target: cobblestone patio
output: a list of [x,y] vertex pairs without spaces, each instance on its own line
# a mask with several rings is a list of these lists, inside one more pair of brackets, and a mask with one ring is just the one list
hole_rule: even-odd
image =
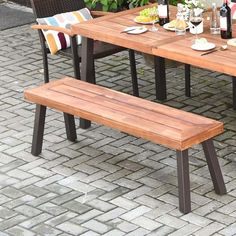
[[[190,153],[192,212],[186,215],[181,214],[178,209],[178,200],[175,151],[116,131],[93,123],[89,130],[78,129],[78,140],[75,144],[66,140],[62,114],[49,110],[47,118],[43,151],[39,157],[33,157],[30,152],[35,105],[23,101],[23,90],[40,84],[43,80],[41,56],[37,32],[32,31],[28,25],[0,32],[1,51],[0,56],[0,200],[0,236],[11,235],[20,236],[47,235],[116,236],[125,235],[130,236],[153,235],[157,236],[168,235],[174,236],[193,235],[236,235],[236,112],[232,110],[231,78],[225,75],[192,67],[192,99],[184,96],[183,66],[167,69],[168,100],[164,104],[223,121],[225,125],[225,133],[215,139],[215,144],[226,183],[228,194],[220,197],[214,193],[212,184],[201,147],[196,145]],[[96,75],[98,84],[131,94],[131,84],[127,53],[122,53],[96,62]],[[152,68],[145,66],[142,57],[138,55],[138,66],[140,90],[140,97],[155,101],[154,76]],[[68,75],[73,75],[71,61],[54,56],[50,62],[51,79],[55,79]]]

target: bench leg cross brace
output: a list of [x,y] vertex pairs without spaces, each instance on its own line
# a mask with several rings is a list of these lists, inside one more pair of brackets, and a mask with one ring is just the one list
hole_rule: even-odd
[[187,149],[183,151],[177,151],[177,168],[178,182],[179,202],[179,210],[183,213],[185,214],[190,212],[191,210],[190,191],[189,169],[188,156],[188,149]]
[[206,159],[211,176],[215,191],[217,194],[222,195],[226,193],[227,192],[226,189],[222,174],[219,164],[216,154],[213,142],[210,138],[209,140],[203,142],[202,144]]

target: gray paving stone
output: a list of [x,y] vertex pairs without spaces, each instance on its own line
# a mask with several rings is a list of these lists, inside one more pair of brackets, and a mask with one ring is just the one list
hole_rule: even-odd
[[26,205],[22,205],[20,206],[19,206],[15,208],[14,207],[14,211],[18,212],[26,216],[31,217],[38,215],[42,212],[42,211],[33,207]]
[[28,219],[29,220],[26,220],[19,225],[25,228],[30,229],[31,227],[35,227],[34,226],[39,224],[47,220],[53,216],[46,213],[43,213],[39,215]]
[[[207,219],[203,217],[193,213],[188,213],[190,214],[185,215],[182,217],[180,218],[182,219],[193,224],[203,227],[205,227],[211,223],[212,223],[212,221]],[[211,216],[210,218],[208,214],[208,218],[212,219]]]
[[149,234],[147,235],[150,236],[156,236],[156,235],[160,236],[164,236],[169,235],[172,231],[173,233],[174,229],[168,226],[163,226],[159,228],[158,229],[153,231]]
[[144,194],[148,194],[148,191],[149,193],[152,189],[150,187],[146,186],[142,186],[138,188],[132,191],[131,191],[124,195],[124,197],[125,197],[129,199],[133,199],[138,197]]
[[44,222],[48,225],[55,226],[65,222],[71,220],[77,216],[77,214],[72,212],[67,212],[65,213],[60,215],[52,218],[47,221]]
[[[133,137],[112,129],[93,123],[89,130],[77,129],[78,139],[74,144],[66,139],[63,117],[60,113],[48,109],[45,130],[43,152],[37,158],[30,154],[35,105],[23,101],[23,92],[25,88],[36,86],[43,82],[42,58],[37,32],[30,29],[27,25],[1,31],[0,41],[2,48],[0,55],[0,202],[0,235],[58,235],[62,236],[81,235],[85,236],[102,235],[159,235],[235,235],[236,209],[235,201],[236,193],[236,157],[236,130],[235,113],[232,108],[231,77],[218,73],[191,67],[192,98],[184,97],[184,65],[167,68],[166,72],[168,92],[168,99],[161,103],[184,110],[223,121],[225,125],[225,133],[215,138],[215,144],[229,194],[221,196],[215,194],[201,146],[194,146],[190,151],[190,166],[192,213],[185,215],[179,212],[176,170],[176,156],[175,151],[139,138]],[[129,66],[128,52],[124,52],[96,61],[96,83],[127,93],[132,93]],[[139,53],[136,57],[138,71],[140,96],[149,100],[155,100],[154,70],[146,64]],[[73,76],[72,60],[58,56],[49,56],[51,81],[67,74]],[[93,229],[94,226],[101,226],[102,233]],[[161,227],[155,228],[159,223]],[[81,225],[87,224],[88,228]]]
[[73,235],[79,235],[85,232],[86,230],[86,229],[76,224],[69,222],[65,222],[56,226],[58,227],[56,228],[60,229],[60,230]]
[[139,206],[138,205],[138,204],[133,201],[130,200],[123,197],[119,197],[114,199],[110,202],[113,204],[118,205],[116,206],[121,207],[127,210],[131,210]]
[[101,234],[105,234],[107,232],[111,229],[111,227],[107,225],[96,220],[93,219],[81,225],[84,227],[93,231],[97,232]]
[[133,231],[138,228],[138,226],[132,223],[125,221],[123,221],[123,222],[117,225],[117,229],[118,228],[123,231],[127,233],[131,231]]
[[217,222],[228,225],[233,224],[231,223],[235,222],[235,217],[230,216],[217,212],[213,212],[207,215],[208,218],[216,221]]
[[136,208],[132,210],[131,210],[128,212],[120,216],[120,218],[121,218],[128,221],[132,220],[140,216],[141,216],[147,212],[151,210],[152,209],[145,206],[140,206]]
[[97,188],[100,188],[106,191],[108,191],[108,192],[113,190],[118,187],[118,186],[114,184],[104,180],[100,179],[99,180],[92,182],[91,185]]
[[39,225],[31,229],[34,231],[39,235],[46,235],[51,236],[58,235],[62,232],[61,231],[51,227],[52,226],[44,225],[46,224],[43,224]]
[[49,213],[55,216],[59,215],[66,212],[67,210],[60,206],[49,202],[47,202],[43,204],[38,207],[40,209],[45,212]]
[[135,181],[127,179],[128,178],[121,178],[118,180],[114,181],[114,183],[120,186],[130,189],[136,189],[141,186],[141,184]]
[[85,233],[80,235],[83,236],[97,236],[101,235],[97,233],[92,231],[88,231]]
[[14,226],[16,227],[13,227],[5,231],[12,235],[17,236],[32,236],[37,235],[33,232],[18,226]]
[[103,214],[103,212],[95,209],[93,209],[89,211],[84,213],[85,214],[81,214],[73,220],[75,223],[79,223],[80,224],[89,220],[102,214]]
[[105,212],[115,208],[115,206],[114,205],[104,201],[98,199],[94,199],[91,201],[87,202],[87,206],[88,205],[98,210],[103,211]]
[[127,211],[121,208],[116,208],[103,214],[95,218],[99,221],[102,222],[107,222],[117,218],[121,215],[125,213]]
[[213,223],[205,227],[200,230],[197,231],[197,233],[196,231],[194,235],[198,236],[203,235],[211,235],[223,228],[224,228],[224,225],[216,222],[213,222]]
[[169,234],[171,236],[177,236],[186,235],[190,235],[199,229],[201,227],[192,224],[188,224],[183,227]]
[[235,235],[236,233],[236,223],[234,223],[230,225],[219,232],[221,235],[230,236]]
[[69,210],[78,214],[81,214],[87,212],[88,210],[92,210],[91,209],[89,206],[85,205],[73,200],[74,201],[70,201],[64,204],[63,203],[63,207]]
[[154,209],[161,206],[162,204],[163,206],[163,202],[162,202],[158,200],[145,195],[141,196],[135,199],[135,201],[141,204],[151,208]]
[[104,201],[109,201],[113,199],[119,197],[117,196],[123,195],[123,194],[128,192],[129,190],[129,189],[121,187],[119,187],[115,189],[112,191],[108,191],[110,192],[106,193],[99,197],[99,199],[103,200]]
[[0,218],[3,219],[8,219],[16,215],[17,213],[14,211],[1,206],[0,207]]
[[0,231],[3,231],[8,229],[19,224],[26,219],[26,217],[22,215],[17,215],[0,223]]
[[135,218],[136,219],[132,220],[132,224],[133,223],[143,228],[151,231],[155,230],[163,225],[153,220],[147,218],[143,216],[139,216],[141,217]]
[[149,233],[151,232],[147,230],[142,228],[139,228],[125,235],[130,236],[143,236],[148,234]]
[[116,229],[115,229],[113,230],[112,230],[108,232],[105,234],[103,235],[106,236],[120,236],[125,235],[125,233],[120,231]]

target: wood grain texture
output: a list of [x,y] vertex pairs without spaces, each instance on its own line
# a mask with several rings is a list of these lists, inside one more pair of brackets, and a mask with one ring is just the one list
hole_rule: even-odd
[[[159,56],[173,60],[193,65],[194,66],[219,72],[234,76],[236,76],[236,47],[228,46],[228,50],[224,51],[220,51],[204,56],[199,55],[203,52],[194,51],[191,47],[195,36],[187,32],[185,36],[176,36],[175,32],[168,31],[159,26],[158,27],[158,32],[148,32],[138,35],[122,34],[120,33],[125,27],[141,25],[134,22],[134,19],[145,6],[141,8],[137,8],[117,13],[72,26],[72,33],[81,35],[90,38],[121,46],[127,48],[157,56]],[[221,39],[220,35],[210,35],[209,28],[210,21],[205,19],[210,13],[205,13],[204,30],[204,34],[200,34],[199,37],[207,38],[209,42],[215,43],[217,47],[227,44],[227,40]],[[170,18],[173,19],[176,15],[176,8],[170,5]],[[233,29],[233,37],[236,37],[236,24],[234,20]],[[152,27],[148,25],[147,28]]]
[[222,122],[217,121],[197,115],[152,102],[96,85],[91,84],[71,78],[67,78],[56,81],[54,81],[36,88],[24,91],[25,98],[29,101],[49,107],[105,125],[135,136],[143,138],[168,147],[179,150],[184,150],[195,144],[198,144],[223,132],[223,126]]

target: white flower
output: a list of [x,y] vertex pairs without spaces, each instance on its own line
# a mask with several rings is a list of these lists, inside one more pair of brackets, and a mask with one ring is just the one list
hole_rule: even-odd
[[196,8],[204,8],[204,4],[201,2],[204,0],[185,0],[185,3],[189,9]]

